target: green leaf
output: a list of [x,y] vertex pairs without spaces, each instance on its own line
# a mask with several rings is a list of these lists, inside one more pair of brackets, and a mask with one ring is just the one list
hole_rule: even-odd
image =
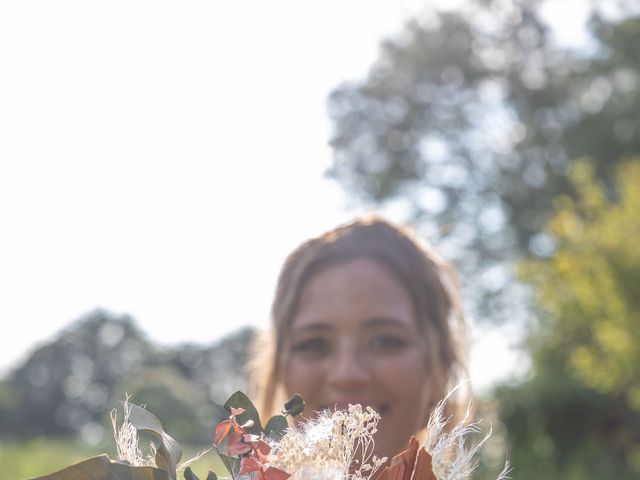
[[183,473],[185,480],[199,480],[199,479],[192,471],[190,467],[187,467]]
[[305,402],[300,394],[295,393],[284,405],[284,413],[290,415],[294,417],[300,414],[304,411],[305,407]]
[[182,456],[182,449],[178,443],[170,436],[165,432],[161,423],[157,417],[150,412],[138,406],[128,403],[130,410],[129,417],[129,421],[138,431],[145,431],[149,433],[154,437],[157,450],[155,459],[157,467],[170,473],[170,478],[174,480],[177,478],[176,467]]
[[263,433],[258,411],[249,398],[241,391],[237,391],[228,398],[223,407],[231,414],[231,407],[236,408],[242,408],[246,411],[237,417],[237,421],[241,425],[249,420],[253,420],[254,424],[252,427],[244,428],[249,433],[259,435]]
[[230,460],[228,456],[218,452],[217,453],[220,459],[225,466],[230,475],[232,475],[232,466],[230,462]]
[[275,415],[269,419],[265,428],[265,436],[271,438],[272,440],[279,441],[282,437],[289,426],[287,421],[285,417],[281,415]]
[[138,467],[120,464],[111,460],[105,455],[102,455],[90,458],[59,471],[51,474],[35,478],[34,480],[170,480],[169,472],[152,467]]

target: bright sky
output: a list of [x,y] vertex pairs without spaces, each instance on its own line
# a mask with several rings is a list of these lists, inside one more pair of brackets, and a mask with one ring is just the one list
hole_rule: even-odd
[[[375,58],[380,40],[397,31],[418,3],[398,0],[250,1],[167,1],[113,0],[107,1],[13,1],[0,3],[0,323],[0,375],[73,320],[97,307],[132,315],[153,340],[165,343],[188,341],[209,342],[245,324],[265,327],[278,269],[286,254],[301,241],[352,217],[340,187],[322,177],[332,158],[327,143],[331,129],[325,108],[327,94],[342,81],[362,78]],[[509,373],[509,333],[485,332],[472,357],[472,381],[480,387]]]

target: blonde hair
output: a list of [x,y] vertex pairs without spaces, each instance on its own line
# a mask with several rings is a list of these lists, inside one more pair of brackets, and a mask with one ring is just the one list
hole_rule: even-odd
[[[282,373],[282,353],[285,336],[295,317],[302,292],[312,276],[325,267],[345,263],[358,258],[367,258],[378,262],[398,279],[410,295],[415,309],[419,327],[428,342],[433,383],[430,387],[433,393],[432,408],[466,377],[466,332],[455,272],[449,263],[442,259],[428,244],[417,237],[412,230],[395,225],[377,216],[367,216],[338,227],[303,243],[287,257],[280,272],[271,312],[272,328],[258,338],[254,346],[253,363],[250,367],[250,388],[262,415],[271,415],[287,400],[280,381]],[[449,413],[455,420],[461,417],[460,405],[450,401]]]

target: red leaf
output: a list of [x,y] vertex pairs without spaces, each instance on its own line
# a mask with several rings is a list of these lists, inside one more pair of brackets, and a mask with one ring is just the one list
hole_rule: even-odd
[[274,467],[268,467],[265,472],[265,480],[285,480],[291,477],[289,473]]
[[238,416],[245,412],[245,409],[240,407],[238,408],[230,407],[231,413],[234,416]]
[[253,449],[252,445],[247,443],[243,442],[243,437],[244,435],[240,432],[233,432],[229,437],[227,448],[227,452],[229,456],[233,456],[240,455],[247,453]]
[[262,473],[262,465],[258,461],[253,458],[249,457],[243,457],[241,460],[239,474],[247,474],[251,472],[258,472]]
[[258,440],[255,444],[255,449],[258,454],[259,457],[263,456],[264,457],[265,457],[270,453],[271,449],[270,445],[264,441],[262,440]]
[[214,445],[219,446],[222,442],[228,435],[232,425],[232,420],[226,420],[221,422],[216,426],[215,430],[215,434]]

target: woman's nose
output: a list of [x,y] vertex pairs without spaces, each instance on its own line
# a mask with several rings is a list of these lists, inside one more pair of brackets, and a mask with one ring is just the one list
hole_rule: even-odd
[[335,351],[334,356],[334,360],[332,363],[329,374],[329,382],[336,388],[342,390],[353,390],[361,387],[369,381],[370,377],[370,372],[366,360],[354,345],[347,344],[342,346]]

